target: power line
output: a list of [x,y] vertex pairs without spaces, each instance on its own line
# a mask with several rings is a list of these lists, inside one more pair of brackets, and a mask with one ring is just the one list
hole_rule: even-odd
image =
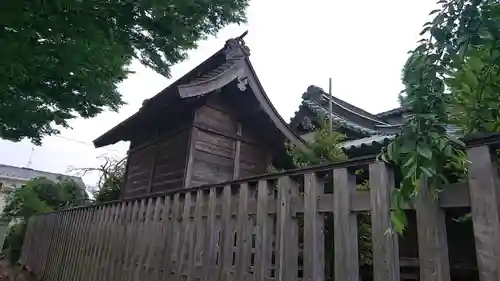
[[[93,144],[83,141],[71,138],[66,137],[59,135],[55,135],[52,137],[55,137],[69,141],[85,145],[90,146],[91,146],[94,148],[95,148]],[[105,147],[100,148],[106,150],[113,152],[121,154],[125,154],[123,153],[125,152],[117,150]]]

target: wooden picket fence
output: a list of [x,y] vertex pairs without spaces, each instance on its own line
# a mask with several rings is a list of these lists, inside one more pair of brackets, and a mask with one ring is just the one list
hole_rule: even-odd
[[[218,280],[237,281],[244,280],[321,281],[326,279],[324,217],[333,213],[334,227],[334,280],[360,280],[357,217],[358,212],[369,211],[371,215],[373,250],[373,281],[400,280],[400,260],[398,248],[398,236],[391,232],[390,195],[395,183],[393,172],[387,165],[372,158],[363,158],[342,163],[273,174],[193,189],[178,190],[167,194],[95,206],[83,207],[34,216],[29,220],[20,263],[42,280],[49,281],[148,280]],[[421,195],[416,204],[420,280],[451,280],[444,214],[444,208],[471,206],[479,276],[481,281],[500,281],[500,189],[497,183],[497,174],[487,143],[467,149],[470,163],[468,183],[456,184],[442,193],[439,201],[433,200],[424,182],[421,187]],[[357,190],[353,170],[367,166],[369,170],[368,181],[369,190]],[[325,180],[333,183],[334,193],[325,192]]]

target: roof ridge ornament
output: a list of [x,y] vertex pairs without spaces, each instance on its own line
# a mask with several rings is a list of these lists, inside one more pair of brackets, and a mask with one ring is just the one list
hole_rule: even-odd
[[249,56],[250,56],[250,49],[246,46],[244,41],[243,39],[248,33],[248,31],[245,31],[244,33],[239,36],[235,38],[232,38],[226,41],[224,49],[225,57],[226,55],[226,60],[245,58]]

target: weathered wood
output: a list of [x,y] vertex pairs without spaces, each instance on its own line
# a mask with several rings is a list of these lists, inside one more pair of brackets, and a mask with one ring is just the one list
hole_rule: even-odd
[[237,241],[236,246],[237,252],[235,266],[236,276],[236,280],[246,280],[247,278],[250,258],[250,243],[251,235],[249,234],[248,223],[249,222],[248,207],[249,188],[248,184],[242,184],[239,188],[239,196],[238,200],[239,210],[238,214],[236,230],[237,236]]
[[180,246],[181,237],[180,232],[181,227],[180,220],[180,215],[182,211],[181,208],[182,206],[180,200],[180,194],[176,193],[173,198],[172,215],[171,220],[173,226],[171,230],[172,231],[171,242],[170,253],[171,257],[168,266],[168,278],[174,278],[175,274],[177,274],[176,270],[178,262],[179,256],[178,258],[178,253]]
[[492,159],[492,153],[489,147],[485,146],[479,146],[467,149],[467,155],[470,162],[468,169],[468,179],[469,183],[474,233],[477,261],[479,272],[480,281],[500,281],[500,189],[497,168]]
[[221,264],[220,269],[218,273],[218,280],[232,280],[231,276],[232,268],[233,237],[234,239],[233,230],[232,216],[229,210],[231,205],[232,197],[231,186],[225,186],[223,190],[222,201],[221,227],[220,236],[220,254]]
[[420,280],[425,281],[450,281],[450,272],[446,234],[445,215],[443,210],[439,208],[437,201],[433,197],[432,192],[425,178],[420,178],[420,190],[418,198],[416,200],[417,226],[418,240],[418,247],[420,271]]
[[323,186],[314,173],[305,174],[304,181],[304,263],[304,280],[313,281],[321,281],[325,280],[324,239],[324,216],[318,212],[318,196],[323,194],[324,190]]
[[188,150],[186,156],[186,162],[184,176],[184,187],[187,188],[192,187],[193,170],[194,160],[194,156],[196,152],[195,149],[196,140],[197,140],[199,134],[197,128],[192,128],[189,135],[188,144]]
[[278,179],[278,198],[277,202],[279,205],[277,212],[277,240],[278,244],[276,253],[278,272],[278,280],[284,281],[293,280],[297,280],[298,272],[298,260],[297,225],[293,217],[293,195],[296,194],[297,184],[288,177],[282,177]]
[[209,192],[208,206],[207,217],[207,227],[205,239],[205,243],[203,249],[203,276],[202,280],[211,280],[211,278],[215,278],[215,270],[217,255],[216,249],[217,239],[217,230],[215,208],[217,201],[217,192],[216,188],[212,188]]
[[390,211],[391,205],[391,194],[394,189],[394,178],[393,171],[389,169],[385,163],[380,162],[369,165],[369,182],[371,202],[372,238],[373,252],[373,259],[374,281],[400,281],[400,275],[398,238],[392,227]]
[[264,280],[268,276],[271,263],[271,235],[272,221],[268,213],[269,192],[270,193],[268,182],[266,180],[258,181],[258,188],[257,195],[258,197],[257,214],[255,252],[255,260],[254,281]]
[[[233,179],[238,179],[240,175],[240,166],[241,146],[241,142],[240,140],[236,140],[235,143],[234,155],[233,172]],[[241,123],[237,123],[237,135],[240,136],[242,135],[242,125]]]
[[335,269],[335,280],[355,281],[359,281],[358,243],[357,222],[356,214],[350,211],[351,199],[351,195],[355,192],[356,186],[354,176],[346,168],[334,169],[334,172],[334,234],[335,251],[334,255]]
[[205,198],[203,190],[198,190],[196,194],[195,212],[193,224],[193,241],[191,241],[192,247],[189,252],[188,267],[187,271],[189,275],[187,280],[195,280],[193,273],[202,265],[203,255],[203,246],[206,242],[204,241],[207,229],[204,226],[203,216],[202,211],[202,206]]

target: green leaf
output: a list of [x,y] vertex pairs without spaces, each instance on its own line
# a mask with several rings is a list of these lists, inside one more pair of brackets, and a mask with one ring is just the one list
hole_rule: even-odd
[[422,156],[430,160],[431,158],[432,160],[432,152],[430,148],[429,147],[421,146],[417,146],[417,152]]
[[441,11],[440,9],[434,9],[436,10],[432,10],[429,14],[430,15],[432,15]]
[[430,169],[423,166],[420,166],[421,171],[429,178],[432,178],[434,175],[434,171],[433,173]]

